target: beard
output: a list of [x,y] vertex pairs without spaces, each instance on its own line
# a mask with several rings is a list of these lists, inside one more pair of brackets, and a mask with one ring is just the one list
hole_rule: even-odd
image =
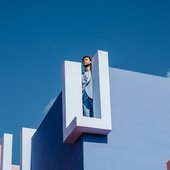
[[84,67],[87,67],[91,65],[92,64],[86,64],[88,65],[84,65]]

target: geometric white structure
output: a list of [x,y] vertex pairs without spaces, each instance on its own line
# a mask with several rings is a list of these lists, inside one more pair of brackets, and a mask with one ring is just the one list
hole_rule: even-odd
[[12,134],[4,134],[0,141],[0,159],[1,157],[0,162],[0,170],[11,170],[12,164],[12,141],[13,137]]
[[95,117],[89,117],[83,116],[82,109],[82,75],[81,63],[75,62],[65,61],[63,67],[63,84],[62,93],[63,115],[63,142],[73,144],[79,137],[83,133],[88,133],[106,135],[110,132],[112,128],[111,117],[110,94],[109,70],[108,57],[108,52],[98,50],[94,57],[92,59],[92,66],[93,88],[93,107]]
[[21,163],[20,167],[21,165],[21,170],[31,170],[31,141],[32,137],[34,134],[36,130],[37,129],[26,128],[22,128],[21,131]]
[[20,170],[20,166],[18,165],[12,165],[12,145],[13,135],[11,134],[4,134],[2,138],[0,140],[0,170]]
[[37,129],[23,128],[22,127],[21,134],[21,169],[19,165],[12,165],[12,143],[13,135],[11,134],[4,134],[2,138],[0,140],[0,170],[31,170],[31,141],[32,137],[34,134],[36,130]]

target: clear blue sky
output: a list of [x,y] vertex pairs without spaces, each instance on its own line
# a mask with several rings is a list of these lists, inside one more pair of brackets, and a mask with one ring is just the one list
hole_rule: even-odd
[[92,1],[88,0],[84,1],[71,1],[43,0],[39,1],[35,0],[8,0],[4,1],[0,0],[0,5],[0,136],[5,132],[14,134],[14,145],[13,162],[19,164],[19,140],[21,127],[28,127],[37,128],[40,122],[45,115],[44,110],[48,103],[60,93],[61,89],[61,67],[64,60],[81,61],[82,55],[94,55],[97,49],[109,51],[109,55],[110,67],[114,67],[124,69],[162,76],[165,76],[170,66],[170,1],[166,0],[152,1],[151,0],[129,1],[122,0],[116,1]]

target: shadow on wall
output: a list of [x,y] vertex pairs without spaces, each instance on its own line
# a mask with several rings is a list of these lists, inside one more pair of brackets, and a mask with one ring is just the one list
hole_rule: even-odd
[[80,138],[74,145],[65,144],[63,143],[62,124],[62,93],[60,93],[60,94],[44,119],[34,135],[32,141],[32,161],[31,170],[83,170],[83,144]]
[[93,134],[84,134],[83,137],[83,141],[85,142],[100,143],[106,143],[107,145],[108,141],[108,136],[104,135],[99,135],[95,134],[97,135]]
[[83,142],[105,143],[107,143],[107,136],[99,135],[85,134],[81,137],[73,144],[67,144],[63,143],[63,130],[62,121],[62,94],[61,92],[51,108],[46,116],[35,133],[32,139],[32,153],[31,170],[84,170],[83,146]]

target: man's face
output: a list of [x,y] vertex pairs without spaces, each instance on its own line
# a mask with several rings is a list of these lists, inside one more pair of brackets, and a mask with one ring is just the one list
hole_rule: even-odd
[[87,57],[85,57],[83,61],[83,63],[84,67],[88,67],[91,63],[90,59]]

